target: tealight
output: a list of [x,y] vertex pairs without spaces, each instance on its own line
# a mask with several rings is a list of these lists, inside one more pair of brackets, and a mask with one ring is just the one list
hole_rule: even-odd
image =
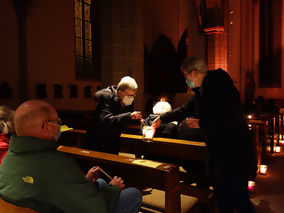
[[281,149],[281,147],[280,146],[276,146],[274,149],[276,150],[273,150],[277,153],[280,153]]
[[265,175],[267,174],[267,165],[260,165],[260,172],[259,170],[260,174]]
[[248,181],[248,187],[249,191],[253,191],[255,186],[255,182],[253,181]]

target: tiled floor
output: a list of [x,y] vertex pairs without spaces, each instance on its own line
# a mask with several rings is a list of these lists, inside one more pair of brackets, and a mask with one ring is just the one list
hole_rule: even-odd
[[270,165],[268,165],[268,171],[267,175],[259,175],[256,179],[256,184],[254,192],[251,195],[251,199],[255,207],[256,213],[284,213],[284,153],[282,150],[282,153],[276,154]]

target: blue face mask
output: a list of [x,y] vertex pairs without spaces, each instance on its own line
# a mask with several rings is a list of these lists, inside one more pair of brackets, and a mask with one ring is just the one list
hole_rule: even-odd
[[186,77],[186,83],[191,89],[194,88],[195,88],[194,82],[193,81],[189,81]]

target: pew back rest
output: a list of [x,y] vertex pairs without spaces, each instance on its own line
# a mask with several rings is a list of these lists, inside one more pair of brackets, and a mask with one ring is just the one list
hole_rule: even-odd
[[[120,176],[125,180],[126,178],[133,181],[134,186],[138,185],[142,182],[149,187],[150,187],[166,191],[165,192],[165,213],[180,213],[181,209],[180,202],[180,186],[179,184],[180,176],[178,168],[176,165],[163,163],[151,162],[158,166],[153,166],[146,160],[144,160],[105,153],[82,149],[74,147],[60,146],[58,149],[58,151],[65,153],[76,159],[87,161],[93,165],[98,165],[102,167],[102,168],[109,167],[112,171],[119,172],[114,174]],[[137,165],[137,161],[140,162]]]

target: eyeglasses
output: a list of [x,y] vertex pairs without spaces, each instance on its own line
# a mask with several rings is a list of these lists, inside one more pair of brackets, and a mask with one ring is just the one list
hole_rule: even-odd
[[60,118],[55,119],[57,120],[45,120],[42,125],[42,129],[43,128],[45,123],[48,122],[52,124],[53,124],[57,125],[56,124],[52,122],[56,122],[59,127],[62,123],[62,119]]
[[136,96],[136,94],[132,95],[129,95],[123,91],[120,91],[125,94],[125,96],[131,97],[135,98]]

